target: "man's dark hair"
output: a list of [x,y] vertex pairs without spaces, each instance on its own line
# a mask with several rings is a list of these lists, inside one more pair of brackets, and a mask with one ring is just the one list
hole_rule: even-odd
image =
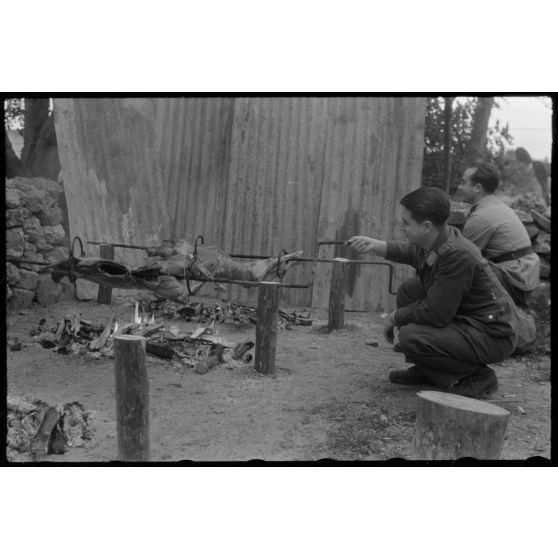
[[481,163],[474,163],[469,167],[477,169],[470,177],[472,184],[480,183],[484,191],[488,193],[493,193],[498,187],[500,180],[500,176],[496,167],[492,164],[480,162]]
[[448,219],[450,215],[450,200],[447,194],[439,188],[433,187],[421,187],[406,195],[400,200],[401,205],[409,211],[413,219],[418,222],[430,221],[437,226],[442,226]]

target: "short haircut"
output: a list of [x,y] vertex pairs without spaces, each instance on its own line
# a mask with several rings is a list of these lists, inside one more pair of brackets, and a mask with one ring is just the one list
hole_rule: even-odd
[[480,162],[471,164],[469,168],[475,168],[476,170],[471,175],[470,179],[473,184],[480,183],[484,191],[488,193],[493,193],[498,187],[500,180],[500,176],[496,167],[488,163]]
[[401,205],[409,211],[413,219],[418,222],[430,221],[436,226],[442,226],[448,220],[451,210],[450,199],[446,193],[439,188],[433,187],[421,187],[404,196],[400,201]]

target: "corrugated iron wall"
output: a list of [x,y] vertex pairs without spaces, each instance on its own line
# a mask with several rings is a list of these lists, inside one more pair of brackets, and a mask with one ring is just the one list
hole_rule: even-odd
[[200,233],[210,243],[221,247],[223,240],[222,213],[224,205],[222,201],[226,196],[227,176],[230,154],[230,143],[234,98],[162,98],[157,100],[157,117],[158,149],[170,220],[170,233],[172,237],[193,239]]
[[[67,201],[71,237],[78,236],[84,241],[106,241],[142,245],[156,245],[161,238],[168,238],[170,232],[165,189],[155,145],[156,100],[150,98],[118,99],[55,99],[55,123],[60,160]],[[139,251],[116,249],[115,258],[130,264],[140,264],[145,254]],[[95,296],[97,286],[85,281],[79,281],[80,296]],[[98,248],[89,245],[85,247],[87,255],[94,256],[99,254]]]
[[[425,99],[416,98],[330,98],[328,104],[323,185],[321,199],[318,235],[320,239],[347,239],[354,235],[364,235],[382,239],[399,239],[398,220],[399,200],[404,194],[420,185],[424,130]],[[389,270],[386,266],[354,265],[348,268],[346,310],[385,310],[393,308],[393,296],[389,294]],[[328,307],[331,264],[320,264],[314,286],[312,306]],[[344,257],[352,259],[370,260],[370,256],[359,256],[348,248],[337,246],[322,249],[326,257]],[[411,272],[407,266],[396,266],[397,283]]]
[[[303,250],[306,256],[312,256],[318,239],[343,239],[357,233],[389,238],[397,236],[398,199],[419,183],[422,163],[425,99],[415,98],[310,98],[176,98],[116,100],[56,100],[57,132],[64,140],[61,158],[64,175],[79,194],[68,196],[76,201],[69,204],[72,233],[80,229],[86,238],[142,243],[171,237],[192,239],[198,234],[229,253],[277,255],[280,250]],[[355,266],[349,275],[347,309],[368,310],[393,308],[393,297],[388,295],[387,268]],[[330,265],[321,264],[313,289],[281,291],[283,304],[328,306]],[[284,280],[300,283],[310,275],[310,263],[294,267]],[[242,301],[255,302],[255,291],[229,286],[229,295]],[[324,249],[322,255],[356,257],[351,251]],[[136,207],[149,191],[149,208]],[[142,216],[131,229],[129,215]],[[93,215],[81,218],[86,206]],[[408,275],[408,271],[400,269],[399,278]],[[102,184],[108,184],[107,193],[103,193]]]

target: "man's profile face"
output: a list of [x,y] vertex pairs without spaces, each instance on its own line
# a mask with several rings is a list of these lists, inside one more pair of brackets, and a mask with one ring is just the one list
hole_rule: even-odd
[[465,170],[459,185],[458,189],[461,193],[464,201],[468,203],[473,203],[479,191],[477,186],[473,183],[471,177],[475,172],[477,168],[473,167]]
[[420,223],[414,220],[409,210],[401,205],[400,210],[400,229],[408,242],[419,246],[423,245],[428,231],[425,225],[426,222]]

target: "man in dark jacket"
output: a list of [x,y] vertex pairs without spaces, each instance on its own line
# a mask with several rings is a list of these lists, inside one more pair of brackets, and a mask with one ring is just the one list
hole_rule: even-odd
[[498,362],[510,356],[515,347],[517,318],[515,304],[475,245],[463,237],[459,230],[446,224],[450,214],[450,200],[444,192],[437,188],[418,188],[401,199],[401,229],[407,238],[407,242],[384,241],[362,236],[352,237],[347,243],[360,253],[371,252],[392,261],[411,265],[417,270],[417,276],[404,281],[397,293],[397,309],[386,320],[384,335],[393,344],[395,327],[399,328],[399,345],[407,360],[415,365],[410,368],[390,372],[390,381],[410,385],[424,385],[433,384],[447,391],[471,397],[483,397],[497,390],[498,384],[494,371],[488,364]]

